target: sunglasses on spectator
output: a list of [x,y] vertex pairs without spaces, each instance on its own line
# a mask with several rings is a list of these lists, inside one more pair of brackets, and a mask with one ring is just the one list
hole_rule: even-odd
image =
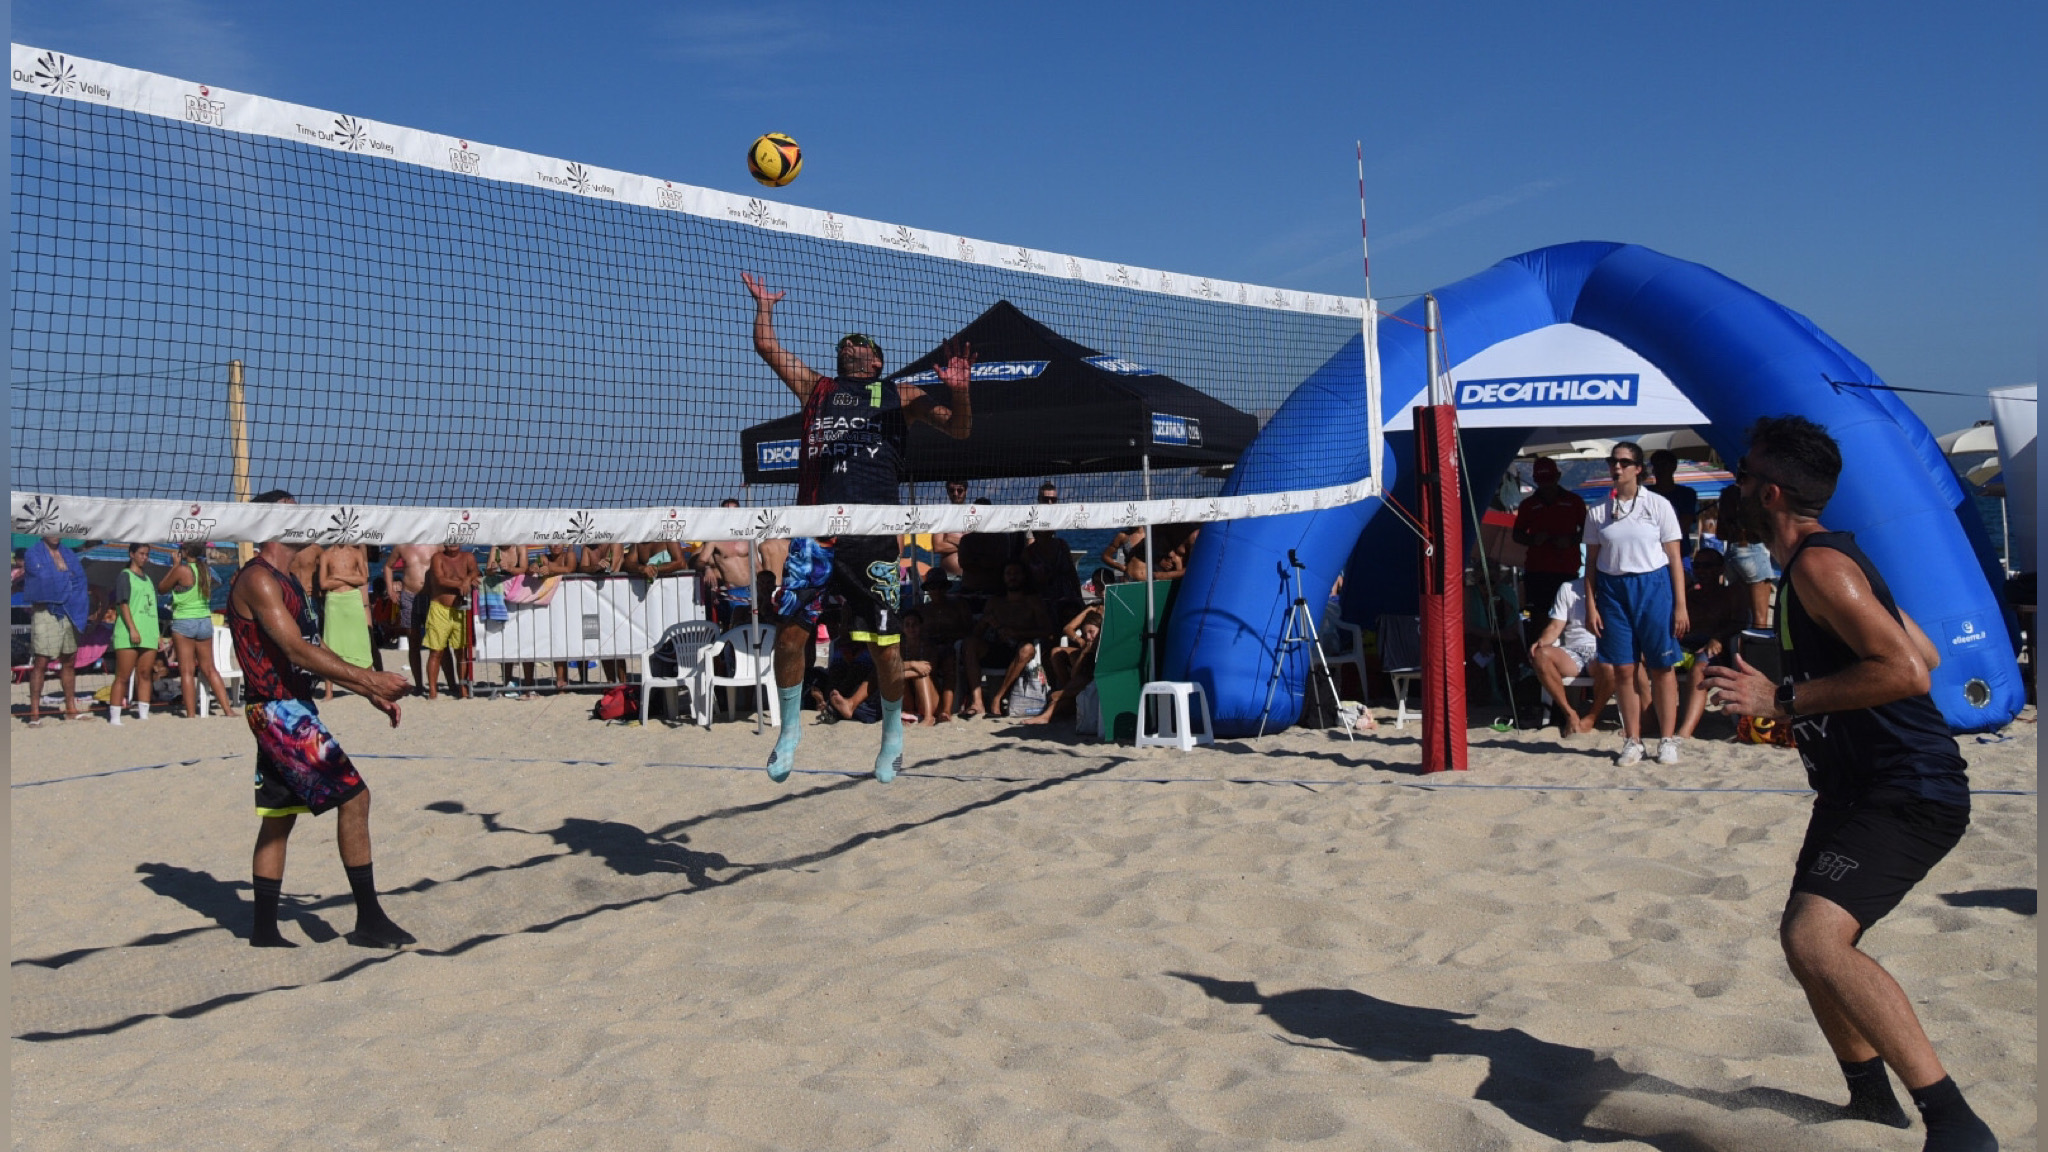
[[1741,484],[1753,476],[1757,479],[1770,484],[1775,484],[1783,488],[1787,486],[1783,482],[1761,471],[1747,466],[1746,457],[1737,462],[1734,471],[1734,477],[1737,484]]
[[1617,456],[1612,456],[1605,461],[1611,467],[1627,466],[1641,468],[1641,461],[1627,457]]

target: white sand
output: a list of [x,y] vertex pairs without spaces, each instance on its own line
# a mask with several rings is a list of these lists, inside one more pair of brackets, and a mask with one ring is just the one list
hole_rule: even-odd
[[[1307,731],[1180,754],[1106,746],[985,721],[911,732],[908,773],[895,783],[807,774],[778,787],[753,768],[769,747],[744,721],[706,731],[598,725],[584,699],[411,703],[398,731],[351,698],[327,713],[373,785],[377,873],[387,909],[422,940],[405,954],[367,953],[338,938],[354,922],[328,818],[300,820],[286,881],[288,953],[247,948],[251,743],[238,720],[55,723],[12,733],[12,1135],[18,1148],[1265,1148],[1281,1144],[1356,1149],[1918,1149],[1922,1134],[1802,1115],[1844,1096],[1838,1071],[1779,955],[1773,931],[1810,799],[1790,751],[1694,742],[1679,768],[1614,768],[1614,740],[1475,732],[1470,774],[1419,779],[1414,729],[1359,739]],[[2003,744],[1963,743],[1981,794],[1966,840],[1865,943],[1908,988],[1945,1062],[2010,1150],[2036,1147],[2036,740],[2032,709]],[[848,723],[806,729],[805,767],[866,770],[878,729]]]

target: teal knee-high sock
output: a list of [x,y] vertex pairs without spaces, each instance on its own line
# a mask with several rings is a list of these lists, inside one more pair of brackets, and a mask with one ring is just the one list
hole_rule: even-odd
[[767,765],[768,776],[775,782],[785,781],[792,771],[795,752],[801,737],[801,707],[802,685],[778,689],[780,730],[778,739]]
[[874,773],[877,780],[883,783],[892,781],[902,766],[902,753],[904,736],[902,720],[903,703],[901,699],[892,701],[885,698],[881,701],[882,725],[882,744],[876,759]]

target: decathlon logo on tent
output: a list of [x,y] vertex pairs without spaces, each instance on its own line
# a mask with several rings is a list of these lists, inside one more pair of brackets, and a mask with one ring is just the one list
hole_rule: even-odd
[[1636,406],[1640,395],[1639,376],[1634,373],[1602,376],[1564,376],[1465,380],[1458,385],[1457,408],[1476,409],[1514,407],[1611,405]]
[[757,444],[758,468],[763,471],[795,469],[801,465],[801,442],[797,440],[772,441]]
[[1125,376],[1137,376],[1154,375],[1154,371],[1140,364],[1111,355],[1099,355],[1083,359],[1084,362],[1106,371]]
[[1161,413],[1154,413],[1152,443],[1161,445],[1200,447],[1202,442],[1199,420]]
[[[970,379],[975,382],[997,382],[1029,379],[1040,376],[1049,365],[1049,361],[1043,360],[976,363],[972,366]],[[916,385],[940,382],[936,371],[929,369],[900,378],[899,383]]]

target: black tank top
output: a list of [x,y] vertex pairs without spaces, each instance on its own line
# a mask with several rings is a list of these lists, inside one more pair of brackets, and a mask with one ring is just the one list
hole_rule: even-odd
[[809,395],[804,410],[804,454],[799,477],[799,505],[830,503],[896,505],[905,451],[907,426],[897,385],[887,380],[847,381],[820,376]]
[[[1798,717],[1793,726],[1797,747],[1821,807],[1875,806],[1924,799],[1968,809],[1970,803],[1965,763],[1941,713],[1925,693],[1868,708]],[[1815,621],[1798,601],[1790,575],[1807,548],[1829,548],[1845,554],[1860,566],[1882,606],[1904,624],[1886,583],[1848,532],[1819,532],[1806,537],[1787,563],[1779,584],[1779,638],[1785,659],[1785,683],[1825,677],[1859,662],[1854,650]]]

